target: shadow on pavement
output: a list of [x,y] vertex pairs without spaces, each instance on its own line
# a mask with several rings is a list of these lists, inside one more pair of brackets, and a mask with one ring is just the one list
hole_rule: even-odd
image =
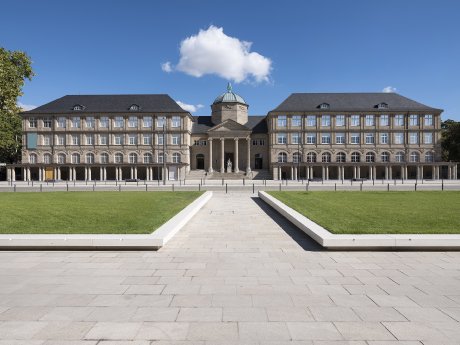
[[258,197],[252,197],[251,199],[271,218],[294,240],[297,244],[307,251],[323,251],[324,249],[306,234],[303,232],[281,215],[278,212],[268,205]]

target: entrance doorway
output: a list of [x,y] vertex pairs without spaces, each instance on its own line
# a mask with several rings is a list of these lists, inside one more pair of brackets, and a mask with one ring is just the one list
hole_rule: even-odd
[[[235,166],[234,155],[233,153],[225,152],[224,157],[224,163],[225,171],[229,173],[230,172],[232,172]],[[232,164],[232,171],[227,171],[227,168],[228,160],[230,160]]]
[[256,154],[255,157],[255,163],[254,168],[257,169],[263,169],[263,159],[261,154]]
[[202,154],[197,154],[196,157],[196,169],[204,169],[204,155]]

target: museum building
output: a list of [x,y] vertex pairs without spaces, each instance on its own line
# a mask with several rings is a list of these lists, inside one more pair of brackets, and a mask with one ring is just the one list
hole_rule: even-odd
[[179,180],[199,178],[310,179],[334,180],[351,179],[457,179],[457,163],[441,161],[441,110],[424,105],[395,93],[294,93],[273,110],[262,116],[249,116],[247,102],[228,85],[227,90],[215,99],[211,106],[211,116],[193,116],[182,108],[168,95],[161,94],[129,95],[68,95],[29,111],[22,112],[23,134],[22,163],[7,166],[7,179],[12,182],[17,179],[42,181],[49,180],[123,180],[127,179],[156,180]]

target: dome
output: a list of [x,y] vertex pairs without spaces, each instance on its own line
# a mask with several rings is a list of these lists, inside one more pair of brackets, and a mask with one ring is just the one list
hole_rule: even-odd
[[236,102],[238,103],[247,104],[242,97],[232,91],[232,87],[230,83],[228,83],[227,88],[227,92],[224,93],[219,96],[214,100],[213,104],[224,103],[232,103]]

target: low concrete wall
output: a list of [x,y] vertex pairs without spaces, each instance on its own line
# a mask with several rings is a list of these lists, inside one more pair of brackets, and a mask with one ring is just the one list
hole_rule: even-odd
[[318,243],[325,248],[341,250],[352,249],[360,250],[369,249],[401,249],[424,250],[460,250],[460,235],[440,235],[430,234],[426,235],[418,234],[393,234],[371,235],[363,234],[337,235],[330,232],[301,214],[265,192],[259,190],[258,194],[260,198],[309,236]]

